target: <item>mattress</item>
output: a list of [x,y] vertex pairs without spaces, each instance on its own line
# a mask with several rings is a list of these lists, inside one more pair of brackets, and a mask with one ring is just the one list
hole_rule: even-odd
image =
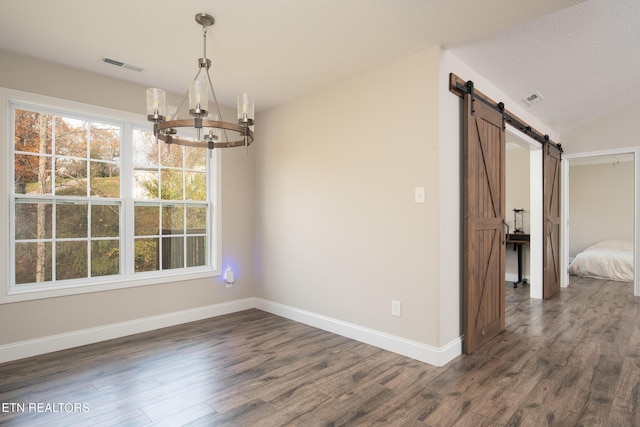
[[597,278],[620,281],[634,281],[634,271],[633,267],[634,263],[633,242],[617,240],[606,240],[591,246],[578,254],[569,266],[569,274],[584,277]]

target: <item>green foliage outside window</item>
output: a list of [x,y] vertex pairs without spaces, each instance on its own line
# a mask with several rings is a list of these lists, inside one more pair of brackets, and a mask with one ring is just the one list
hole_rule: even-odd
[[[73,279],[122,275],[121,255],[123,240],[121,227],[124,210],[121,189],[121,150],[123,131],[120,126],[93,120],[16,108],[14,114],[13,166],[15,203],[14,215],[15,283],[19,285]],[[209,210],[208,204],[206,159],[201,149],[158,144],[150,131],[134,129],[132,133],[132,163],[134,251],[132,262],[135,273],[207,265],[207,229]]]
[[[135,272],[191,267],[206,265],[206,240],[207,208],[206,161],[201,150],[188,147],[158,145],[150,131],[134,131],[134,196],[136,201],[134,205],[135,237],[134,249],[135,255]],[[196,234],[192,237],[185,239],[186,234]]]

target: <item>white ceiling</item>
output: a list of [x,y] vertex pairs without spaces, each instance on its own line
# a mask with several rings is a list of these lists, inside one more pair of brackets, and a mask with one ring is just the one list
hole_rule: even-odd
[[[640,100],[640,30],[640,1],[636,0],[418,0],[115,0],[106,1],[72,0],[1,0],[0,5],[0,48],[133,82],[182,93],[197,71],[196,59],[202,55],[202,29],[193,19],[197,12],[211,13],[217,20],[207,35],[208,57],[213,60],[212,75],[217,94],[223,104],[234,105],[236,92],[247,91],[255,97],[257,110],[265,109],[332,83],[439,44],[453,50],[454,54],[497,85],[511,98],[520,99],[537,90],[545,97],[545,101],[532,107],[532,112],[557,131],[561,132],[624,105]],[[144,68],[141,73],[101,63],[103,56]]]
[[534,115],[558,132],[563,132],[627,105],[640,100],[640,0],[589,0],[549,15],[516,25],[509,29],[478,40],[449,47],[455,54],[472,68],[495,83],[513,99],[520,100],[538,90],[545,101],[529,107]]

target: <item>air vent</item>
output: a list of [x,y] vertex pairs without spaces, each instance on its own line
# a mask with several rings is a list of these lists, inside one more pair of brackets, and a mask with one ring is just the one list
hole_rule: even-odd
[[532,94],[526,97],[524,100],[527,104],[532,105],[539,103],[544,100],[544,97],[537,91]]
[[143,68],[129,64],[109,58],[104,57],[103,59],[102,57],[102,62],[119,67],[139,72],[143,71]]

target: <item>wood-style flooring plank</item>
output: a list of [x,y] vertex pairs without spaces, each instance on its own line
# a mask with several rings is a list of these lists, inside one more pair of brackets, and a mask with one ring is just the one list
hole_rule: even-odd
[[42,404],[61,402],[87,404],[87,412],[0,412],[0,425],[19,426],[151,425],[222,426],[343,426],[543,426],[640,426],[640,298],[633,296],[632,284],[572,277],[571,286],[549,301],[528,299],[529,288],[506,288],[506,331],[471,355],[456,358],[446,366],[439,368],[255,309],[0,365],[0,403]]

